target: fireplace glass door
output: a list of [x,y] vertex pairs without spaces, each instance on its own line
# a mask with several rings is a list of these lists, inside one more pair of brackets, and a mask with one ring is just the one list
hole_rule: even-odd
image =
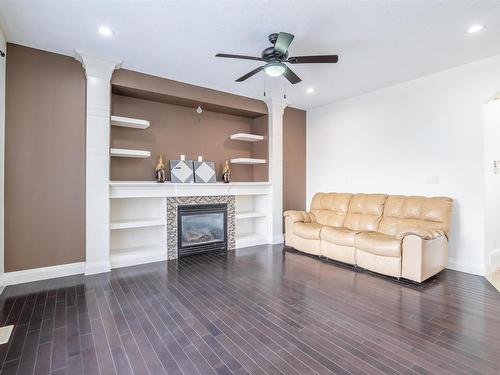
[[202,214],[186,215],[182,216],[181,228],[182,234],[182,245],[183,247],[195,245],[212,243],[218,241],[224,241],[224,217],[223,213],[210,213],[206,214]]
[[178,206],[178,248],[179,256],[188,255],[215,250],[227,250],[226,240],[227,234],[227,206],[224,204],[212,204],[210,205],[194,205]]

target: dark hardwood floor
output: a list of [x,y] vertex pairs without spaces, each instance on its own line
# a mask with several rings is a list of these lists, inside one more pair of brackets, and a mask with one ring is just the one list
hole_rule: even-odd
[[500,374],[500,295],[484,278],[447,270],[422,286],[408,285],[297,253],[283,250],[281,246],[261,246],[218,255],[201,255],[167,263],[163,262],[115,270],[108,274],[87,277],[75,276],[9,287],[0,296],[0,326],[14,324],[15,328],[9,343],[0,346],[0,362],[3,374],[174,374],[433,374]]

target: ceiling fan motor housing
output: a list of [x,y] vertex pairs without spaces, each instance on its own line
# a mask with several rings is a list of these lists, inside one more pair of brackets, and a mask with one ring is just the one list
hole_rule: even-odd
[[284,54],[274,50],[274,45],[263,50],[261,56],[264,61],[268,62],[281,61],[285,60],[288,56],[288,51]]

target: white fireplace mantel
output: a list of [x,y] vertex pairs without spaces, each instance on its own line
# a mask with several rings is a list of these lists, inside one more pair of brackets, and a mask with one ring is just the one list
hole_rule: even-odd
[[266,195],[271,193],[271,183],[267,182],[243,182],[221,183],[161,183],[145,181],[123,182],[110,182],[110,198],[129,198],[152,197],[197,196],[236,195]]

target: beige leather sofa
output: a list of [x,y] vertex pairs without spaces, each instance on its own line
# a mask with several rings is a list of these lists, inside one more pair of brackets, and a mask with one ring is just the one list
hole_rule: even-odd
[[312,200],[310,212],[300,211],[285,211],[285,244],[301,251],[357,266],[381,274],[421,282],[443,270],[447,266],[448,252],[448,237],[452,204],[452,199],[445,197],[426,197],[377,194],[317,193]]

